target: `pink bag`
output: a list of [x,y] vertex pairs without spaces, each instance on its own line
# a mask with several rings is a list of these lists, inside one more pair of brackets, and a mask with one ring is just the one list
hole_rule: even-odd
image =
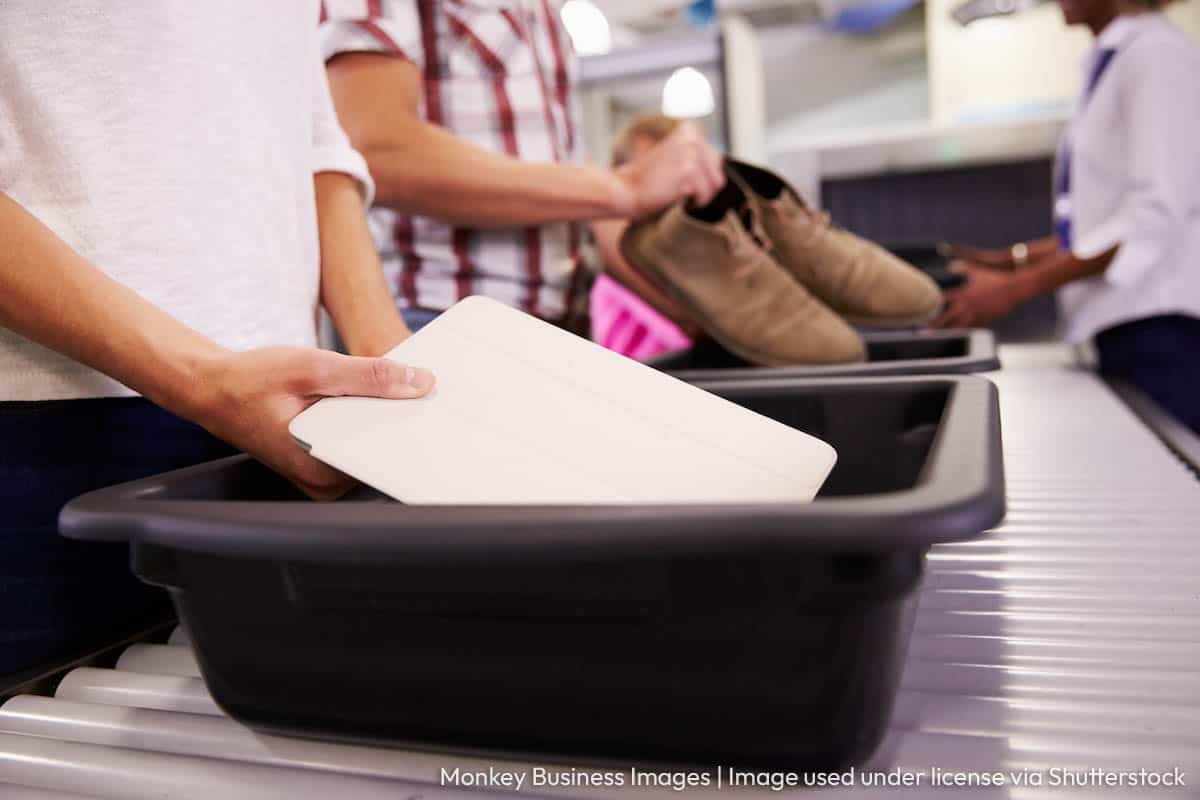
[[594,283],[590,295],[591,334],[593,340],[608,349],[638,360],[646,360],[663,353],[685,349],[691,346],[692,341],[680,328],[624,286],[602,273]]

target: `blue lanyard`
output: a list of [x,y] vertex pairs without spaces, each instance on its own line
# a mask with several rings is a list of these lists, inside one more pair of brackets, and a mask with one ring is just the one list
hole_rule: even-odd
[[[1054,171],[1054,206],[1055,230],[1060,248],[1069,250],[1072,242],[1072,224],[1070,195],[1071,181],[1071,145],[1068,134],[1064,133],[1060,145]],[[1085,85],[1076,119],[1079,117],[1117,52],[1115,49],[1107,48],[1099,52],[1091,68]]]

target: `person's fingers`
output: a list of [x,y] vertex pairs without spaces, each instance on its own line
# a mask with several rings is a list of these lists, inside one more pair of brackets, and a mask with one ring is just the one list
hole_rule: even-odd
[[936,322],[935,327],[946,329],[953,328],[963,328],[971,326],[972,316],[968,309],[961,307],[954,307],[945,312]]
[[333,353],[321,352],[312,364],[311,382],[307,393],[328,396],[357,396],[396,399],[407,399],[423,396],[434,386],[435,378],[429,370],[408,366],[386,358],[374,358],[346,356]]
[[965,307],[954,293],[946,292],[946,303],[940,314],[929,323],[929,328],[944,328],[963,327],[963,323],[967,316]]
[[713,184],[719,193],[725,186],[725,162],[716,151],[709,148],[709,152],[708,156],[704,162],[708,167],[708,174],[713,176]]
[[693,173],[684,169],[675,180],[674,189],[679,199],[685,199],[689,201],[696,207],[700,207],[706,204],[704,188]]
[[660,141],[628,165],[639,177],[634,180],[639,183],[644,182],[653,176],[663,174],[664,170],[669,172],[678,163],[681,150],[681,143],[673,134]]
[[690,125],[684,123],[664,139],[653,149],[667,152],[678,151],[682,149],[686,149],[695,138],[695,134]]
[[688,183],[698,204],[702,206],[708,204],[711,200],[715,192],[705,174],[698,167],[694,161],[688,171]]
[[994,262],[994,252],[981,248],[970,245],[956,243],[949,246],[949,254],[951,258],[976,264],[982,264],[990,266],[997,266]]
[[692,141],[695,140],[704,140],[703,132],[699,125],[692,121],[685,121],[677,126],[675,133],[680,139]]
[[708,147],[705,145],[696,152],[696,169],[704,183],[706,189],[710,194],[710,198],[716,196],[724,186],[725,178],[718,159],[715,163],[709,156]]
[[1006,267],[993,264],[981,261],[963,260],[959,260],[951,263],[948,267],[948,270],[969,276],[973,272],[983,274],[987,276],[1011,274],[1011,270]]
[[950,310],[946,309],[933,319],[927,323],[927,328],[931,330],[936,330],[954,327],[952,322],[952,318]]
[[673,199],[688,199],[697,206],[708,205],[724,185],[725,181],[722,158],[703,140],[698,128],[693,125],[689,128],[682,125],[658,146],[661,150],[655,154],[654,160],[656,167],[652,172],[653,178],[647,182],[647,190],[657,187],[662,196],[661,204],[668,204]]
[[724,157],[706,141],[702,143],[702,158],[706,172],[711,176],[717,189],[720,190],[725,184],[727,179],[724,167]]
[[300,455],[304,462],[292,471],[292,482],[312,500],[329,501],[338,499],[355,485],[355,481],[345,474],[306,455]]
[[940,243],[939,250],[949,257],[958,260],[971,259],[978,249],[965,244],[954,242],[949,243]]
[[697,175],[690,183],[693,192],[692,195],[697,205],[702,207],[711,203],[716,193],[715,188],[707,181],[703,175]]
[[720,160],[711,158],[710,148],[706,146],[697,153],[697,163],[696,167],[702,176],[707,186],[714,195],[724,186],[725,178]]

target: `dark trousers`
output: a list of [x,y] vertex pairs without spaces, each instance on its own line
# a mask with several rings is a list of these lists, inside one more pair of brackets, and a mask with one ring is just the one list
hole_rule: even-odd
[[171,616],[165,591],[142,584],[130,573],[128,545],[71,541],[58,536],[57,519],[61,507],[72,498],[87,491],[232,454],[233,450],[197,426],[167,412],[140,398],[33,402],[0,402],[0,677],[36,668],[55,658],[109,642]]
[[1101,331],[1095,338],[1100,361],[1100,371],[1105,377],[1123,380],[1135,386],[1194,431],[1200,434],[1200,318],[1184,315],[1174,314],[1146,318],[1123,324]]

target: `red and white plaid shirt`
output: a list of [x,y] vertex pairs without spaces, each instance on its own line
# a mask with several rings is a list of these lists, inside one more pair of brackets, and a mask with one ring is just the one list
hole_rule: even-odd
[[[423,118],[478,146],[530,162],[572,163],[582,157],[574,84],[575,61],[567,33],[551,0],[325,0],[320,37],[325,59],[347,52],[380,52],[408,59],[422,71],[425,86],[420,109]],[[378,207],[371,210],[371,225],[387,276],[402,308],[444,309],[470,294],[483,294],[550,320],[562,319],[568,311],[567,297],[575,297],[580,263],[580,226],[566,223],[524,228],[473,229]]]

